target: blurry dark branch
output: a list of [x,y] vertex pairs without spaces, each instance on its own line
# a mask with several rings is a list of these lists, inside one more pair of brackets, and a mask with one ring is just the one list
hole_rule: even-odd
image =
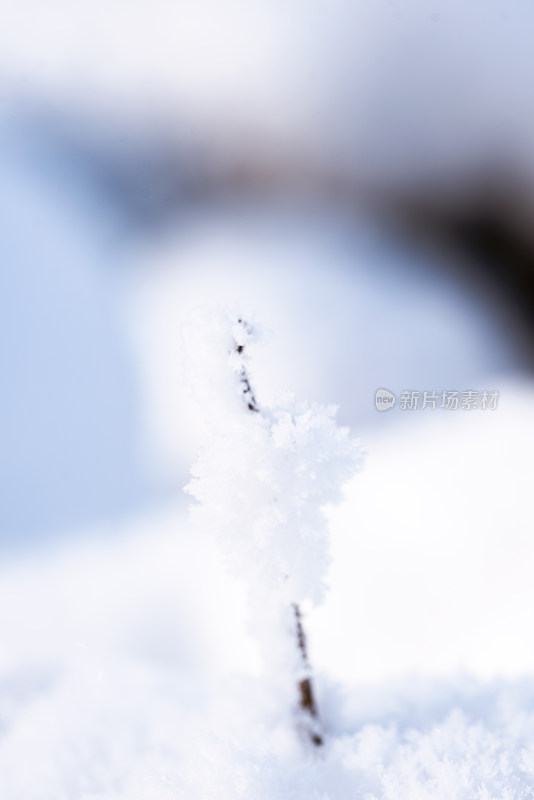
[[392,193],[383,197],[377,205],[386,218],[415,245],[439,251],[448,268],[458,280],[469,284],[490,308],[490,312],[497,317],[513,340],[522,365],[530,370],[534,369],[534,187],[524,187],[519,179],[514,181],[502,176],[481,175],[476,179],[464,182],[460,179],[451,192],[450,186],[442,192],[437,185],[431,193],[427,188],[401,195]]
[[523,185],[521,177],[506,169],[488,167],[477,175],[460,176],[444,185],[444,181],[422,182],[402,191],[359,181],[356,172],[342,172],[308,158],[298,150],[261,140],[261,134],[241,147],[239,136],[202,136],[194,131],[147,122],[90,125],[48,109],[34,107],[16,116],[12,124],[15,137],[36,170],[47,171],[51,181],[70,180],[82,194],[91,195],[104,215],[116,219],[122,244],[159,235],[184,223],[187,214],[200,207],[283,200],[312,202],[330,210],[342,209],[344,214],[363,211],[408,238],[413,245],[437,247],[447,256],[453,270],[455,262],[462,262],[458,277],[477,282],[480,290],[496,296],[492,313],[501,314],[525,367],[534,368],[534,186]]

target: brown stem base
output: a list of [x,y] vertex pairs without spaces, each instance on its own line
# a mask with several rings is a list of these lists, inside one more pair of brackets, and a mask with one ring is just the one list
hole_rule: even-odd
[[[324,739],[320,732],[320,721],[311,678],[308,676],[298,682],[299,698],[299,708],[305,722],[306,733],[312,744],[317,747],[324,745]],[[296,625],[297,643],[300,655],[302,668],[307,672],[311,671],[307,655],[306,638],[302,622],[301,613],[298,604],[293,604],[293,609]]]

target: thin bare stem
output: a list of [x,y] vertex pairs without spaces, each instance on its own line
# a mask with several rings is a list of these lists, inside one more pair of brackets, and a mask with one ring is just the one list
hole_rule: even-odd
[[293,608],[295,618],[297,641],[301,659],[303,671],[305,676],[298,682],[299,694],[299,704],[305,720],[306,724],[307,733],[312,743],[316,746],[322,746],[324,742],[320,730],[320,722],[313,687],[311,676],[311,668],[308,659],[306,637],[303,626],[301,613],[298,604],[294,603]]
[[[319,747],[325,743],[321,733],[321,726],[311,676],[311,669],[308,659],[306,641],[306,636],[304,631],[300,609],[297,603],[293,603],[292,607],[296,626],[296,638],[301,664],[301,670],[304,675],[298,682],[299,706],[307,736],[314,746]],[[239,374],[239,380],[247,409],[255,413],[261,413],[247,371],[245,363],[245,345],[235,341],[235,351],[242,359]],[[241,317],[238,322],[247,334],[251,334],[251,328]]]
[[[256,400],[246,368],[245,364],[243,359],[239,374],[239,378],[242,391],[248,410],[253,412],[260,413],[260,410]],[[245,345],[235,342],[235,350],[240,356],[244,357],[244,353]],[[238,322],[248,334],[251,332],[250,326],[239,317]]]

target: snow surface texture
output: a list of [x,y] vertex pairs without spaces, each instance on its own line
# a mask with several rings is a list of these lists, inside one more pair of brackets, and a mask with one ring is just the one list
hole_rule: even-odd
[[[330,679],[319,681],[321,709],[327,725],[328,745],[320,759],[306,757],[264,679],[244,672],[242,601],[208,549],[206,541],[184,535],[178,544],[175,530],[180,516],[148,520],[119,545],[94,544],[48,558],[48,563],[3,571],[1,584],[2,618],[0,794],[14,800],[163,800],[243,797],[251,800],[380,798],[458,800],[517,800],[534,796],[534,685],[531,680],[485,685],[472,680],[406,682],[370,690],[360,686],[344,692]],[[352,642],[363,650],[365,641]]]

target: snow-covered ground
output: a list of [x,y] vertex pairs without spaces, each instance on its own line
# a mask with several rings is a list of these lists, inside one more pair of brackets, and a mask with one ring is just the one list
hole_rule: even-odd
[[534,796],[534,657],[530,634],[534,593],[530,566],[534,553],[529,487],[532,481],[532,386],[502,386],[502,406],[495,412],[453,412],[448,418],[431,411],[420,428],[367,437],[368,466],[347,488],[345,501],[329,514],[333,541],[332,587],[325,604],[305,619],[328,744],[320,757],[310,757],[294,734],[291,714],[276,692],[268,664],[258,661],[257,632],[248,613],[246,582],[228,577],[210,537],[191,528],[182,508],[169,508],[113,531],[89,531],[84,539],[37,556],[4,563],[0,574],[0,717],[0,795],[13,800],[208,798],[410,798],[526,798]]

